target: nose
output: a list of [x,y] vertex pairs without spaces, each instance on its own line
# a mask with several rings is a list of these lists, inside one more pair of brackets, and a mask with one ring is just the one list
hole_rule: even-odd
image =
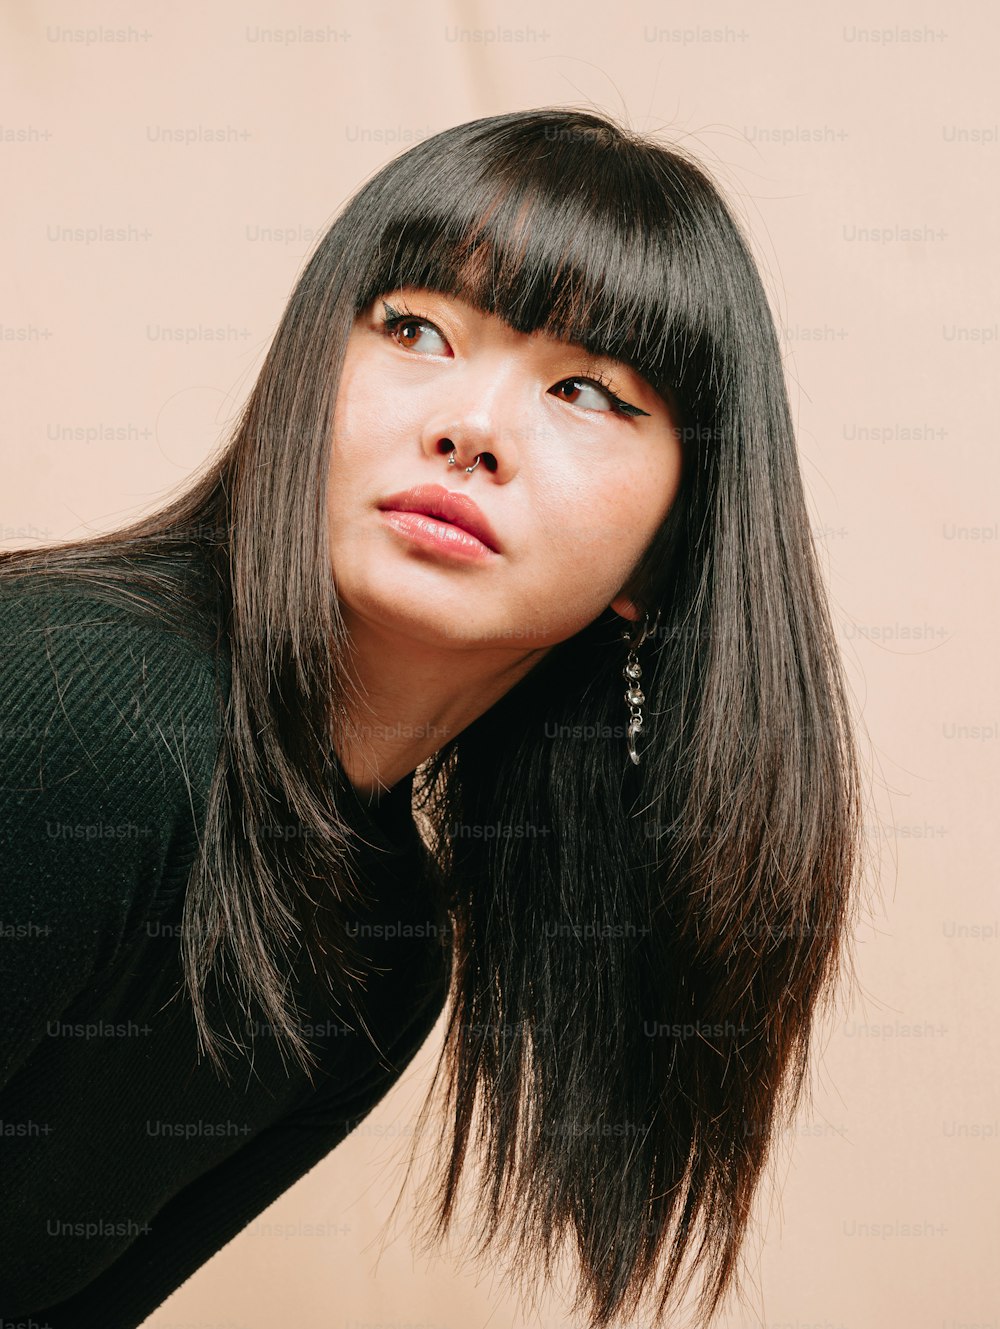
[[[467,466],[462,465],[459,469],[471,474],[485,457],[487,461],[487,469],[496,471],[497,467],[496,457],[491,453],[478,453],[472,465]],[[453,467],[456,463],[458,454],[450,440],[441,440],[441,446],[450,445],[451,449],[448,464]]]
[[493,360],[492,368],[485,364],[476,371],[467,366],[461,376],[457,372],[447,385],[441,384],[442,405],[427,421],[422,442],[426,455],[439,462],[447,458],[447,473],[463,480],[469,475],[489,473],[500,482],[507,482],[516,472],[521,462],[517,440],[525,431],[517,423],[517,390],[514,382],[513,367],[508,361],[507,372]]

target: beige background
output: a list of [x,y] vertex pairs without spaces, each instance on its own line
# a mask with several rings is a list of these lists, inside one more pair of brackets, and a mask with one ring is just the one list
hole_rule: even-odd
[[[784,339],[789,387],[814,525],[858,709],[872,793],[867,832],[879,870],[857,938],[858,998],[844,1001],[817,1041],[812,1100],[761,1197],[759,1239],[750,1250],[757,1304],[720,1318],[719,1325],[806,1329],[998,1326],[1000,1313],[996,1268],[998,1167],[996,782],[1000,705],[995,688],[998,521],[995,403],[998,352],[996,14],[986,4],[716,5],[482,4],[425,0],[418,5],[37,3],[13,0],[1,11],[4,258],[0,357],[4,370],[0,544],[11,547],[109,529],[150,508],[186,481],[221,442],[251,384],[308,251],[353,189],[399,150],[442,128],[486,114],[553,103],[592,106],[696,151],[749,225]],[[570,1325],[558,1296],[520,1312],[499,1272],[412,1258],[405,1215],[374,1262],[436,1040],[365,1125],[190,1280],[146,1323],[156,1329],[239,1329]]]

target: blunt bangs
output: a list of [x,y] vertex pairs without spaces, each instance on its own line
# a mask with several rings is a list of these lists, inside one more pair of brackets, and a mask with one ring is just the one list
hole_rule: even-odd
[[387,291],[410,286],[458,297],[524,334],[540,331],[628,365],[665,398],[673,395],[691,346],[702,339],[705,301],[691,298],[697,287],[682,274],[677,242],[682,229],[664,190],[650,190],[648,153],[632,143],[608,152],[602,136],[584,132],[544,138],[535,127],[513,127],[498,147],[497,137],[461,144],[461,161],[435,155],[436,181],[430,181],[418,147],[392,165],[368,187],[377,190],[368,210],[380,219],[369,238],[364,280],[356,295],[356,312]]

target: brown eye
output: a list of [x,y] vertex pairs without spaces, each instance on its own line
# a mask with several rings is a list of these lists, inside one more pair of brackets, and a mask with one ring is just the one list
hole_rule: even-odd
[[[609,384],[592,380],[583,376],[563,380],[551,390],[559,396],[567,388],[574,392],[581,388],[588,389],[593,393],[603,396],[604,400],[609,403],[604,409],[604,413],[614,413],[628,417],[649,414],[625,402],[615,393]],[[576,405],[581,404],[573,400],[570,404]],[[570,400],[564,396],[563,400]]]
[[[444,338],[435,325],[425,318],[407,311],[398,311],[383,301],[385,313],[383,324],[383,332],[398,345],[411,346],[420,341],[421,329],[428,329],[444,343]],[[415,331],[416,335],[406,335]]]

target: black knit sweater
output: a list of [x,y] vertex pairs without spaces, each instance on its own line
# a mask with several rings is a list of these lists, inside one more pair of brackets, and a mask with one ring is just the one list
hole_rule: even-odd
[[279,1049],[263,1018],[251,1022],[227,984],[218,986],[208,1012],[213,1030],[232,1030],[248,1051],[229,1056],[229,1084],[198,1051],[180,960],[180,923],[186,883],[196,853],[229,685],[227,655],[195,644],[170,627],[100,598],[74,578],[61,576],[41,584],[25,577],[0,581],[0,997],[0,1322],[23,1321],[55,1329],[129,1329],[138,1325],[202,1264],[339,1143],[383,1097],[424,1041],[444,1005],[450,968],[448,937],[430,900],[424,853],[410,810],[411,779],[403,780],[371,809],[354,797],[345,813],[359,834],[358,857],[373,903],[356,917],[379,971],[362,998],[365,1029],[313,1004],[304,1032],[322,1060],[313,1082]]

